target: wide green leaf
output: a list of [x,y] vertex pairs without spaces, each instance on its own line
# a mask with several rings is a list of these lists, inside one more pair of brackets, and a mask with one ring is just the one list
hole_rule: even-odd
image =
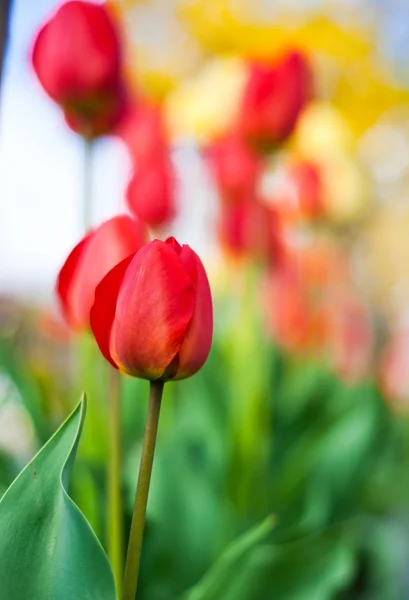
[[66,421],[20,474],[4,495],[0,503],[0,594],[3,599],[24,600],[116,600],[115,586],[110,566],[104,551],[85,518],[68,494],[67,490],[85,416],[86,402],[84,398]]

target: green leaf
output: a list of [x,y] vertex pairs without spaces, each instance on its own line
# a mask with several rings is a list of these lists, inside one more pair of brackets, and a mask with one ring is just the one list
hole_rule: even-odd
[[1,598],[17,600],[103,600],[116,600],[116,595],[112,572],[105,553],[85,518],[69,496],[67,490],[85,416],[86,403],[85,396],[72,414],[14,481],[0,502],[0,576]]
[[267,544],[264,539],[268,533],[268,523],[264,523],[255,530],[238,539],[195,587],[184,596],[181,600],[260,600],[268,598],[283,600],[329,600],[349,582],[354,569],[354,549],[348,536],[339,529],[304,538],[288,544]]
[[222,600],[228,591],[237,575],[249,559],[253,549],[270,534],[274,526],[274,519],[270,516],[266,520],[235,540],[197,585],[183,596],[182,600]]

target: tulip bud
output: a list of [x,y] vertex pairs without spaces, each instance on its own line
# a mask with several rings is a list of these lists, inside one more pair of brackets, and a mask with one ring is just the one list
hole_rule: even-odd
[[261,148],[270,147],[283,141],[292,131],[303,108],[311,96],[311,75],[309,65],[305,56],[298,52],[293,51],[284,56],[277,65],[271,65],[253,62],[249,64],[248,82],[243,94],[238,125],[241,132],[249,141]]
[[76,247],[72,250],[59,274],[57,282],[57,292],[65,319],[70,326],[76,329],[89,327],[89,313],[94,300],[95,288],[104,276],[119,262],[132,255],[147,241],[147,231],[142,223],[127,216],[123,215],[107,221],[95,230],[91,230]]
[[165,241],[155,240],[145,245],[137,252],[110,271],[97,287],[94,304],[91,310],[91,327],[102,354],[118,370],[129,375],[155,381],[177,380],[189,377],[201,368],[206,360],[211,346],[213,327],[212,302],[209,284],[203,265],[196,253],[187,245],[180,246],[173,237]]
[[[124,96],[121,78],[122,55],[119,34],[112,18],[106,6],[78,0],[71,0],[61,6],[53,16],[41,28],[35,40],[32,55],[32,63],[37,76],[46,93],[63,108],[69,125],[74,122],[78,131],[80,122],[82,128],[80,132],[89,137],[96,134],[110,132],[113,122],[118,120],[122,112],[118,109]],[[96,128],[95,121],[100,125]]]

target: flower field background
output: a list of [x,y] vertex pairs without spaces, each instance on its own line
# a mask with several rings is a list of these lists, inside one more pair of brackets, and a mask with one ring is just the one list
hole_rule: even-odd
[[[212,290],[214,327],[212,348],[204,367],[211,336],[204,280],[197,284],[194,305],[204,311],[190,328],[200,330],[194,360],[180,344],[176,362],[168,359],[159,376],[179,380],[165,388],[147,516],[137,600],[399,600],[408,597],[409,521],[409,203],[409,67],[404,51],[409,12],[397,2],[309,2],[118,0],[108,3],[57,3],[45,21],[26,35],[27,59],[33,80],[56,108],[62,135],[76,139],[83,164],[71,174],[85,188],[72,198],[72,210],[81,215],[81,226],[50,287],[31,297],[0,289],[0,497],[9,490],[0,503],[0,600],[45,599],[78,597],[112,600],[121,596],[117,575],[124,563],[146,418],[147,382],[118,374],[99,351],[121,372],[154,380],[157,372],[131,362],[97,321],[109,303],[98,283],[150,239],[176,236],[180,244],[188,243],[204,263]],[[112,176],[94,159],[102,144],[111,144],[117,154],[112,170],[121,162],[117,201],[109,220],[99,219],[99,178]],[[109,397],[120,394],[120,494],[112,497],[112,410]],[[12,541],[27,514],[35,518],[38,506],[47,526],[31,532],[22,542]],[[151,325],[141,317],[137,323],[148,348]],[[6,228],[9,200],[4,186],[0,203]],[[118,317],[115,331],[130,336],[134,330]],[[50,531],[58,531],[58,553],[50,551]],[[20,13],[19,1],[10,7],[10,20]],[[42,574],[38,579],[23,575],[25,567]],[[190,278],[195,259],[189,255],[185,266]],[[167,241],[179,256],[187,248]],[[1,112],[0,141],[7,113]],[[43,493],[36,496],[37,472]],[[119,519],[113,527],[113,502]],[[8,93],[6,76],[0,94]]]

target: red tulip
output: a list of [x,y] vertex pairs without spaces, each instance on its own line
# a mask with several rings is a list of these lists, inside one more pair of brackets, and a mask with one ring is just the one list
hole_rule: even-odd
[[260,173],[261,165],[261,159],[252,148],[248,146],[244,140],[238,135],[231,134],[214,142],[207,150],[206,155],[209,165],[222,199],[233,201],[244,195],[254,194],[256,190],[257,180]]
[[129,208],[133,214],[140,218],[153,228],[160,227],[171,221],[175,214],[174,181],[174,177],[171,163],[166,157],[158,160],[153,160],[143,161],[138,165],[135,173],[129,183],[126,195]]
[[57,291],[64,316],[68,324],[75,329],[89,327],[89,316],[91,307],[94,301],[95,289],[98,284],[113,267],[128,256],[135,253],[147,240],[147,233],[142,223],[125,215],[116,217],[104,223],[96,229],[90,231],[80,243],[72,250],[59,274],[57,282]]
[[253,62],[249,64],[248,82],[243,95],[239,117],[239,129],[248,140],[258,146],[269,147],[281,142],[290,135],[304,106],[311,96],[311,76],[309,64],[305,56],[299,52],[293,51],[285,55],[277,64],[273,66],[261,63]]
[[123,89],[121,77],[122,56],[119,32],[106,6],[78,0],[71,0],[61,6],[39,31],[34,44],[32,56],[33,66],[39,80],[47,94],[61,106],[71,119],[84,122],[84,135],[92,135],[94,121],[101,121],[101,114],[104,121],[111,123],[114,115],[118,115],[118,106],[123,95]]
[[292,352],[303,353],[315,350],[323,344],[325,324],[322,320],[319,307],[316,302],[313,302],[307,286],[300,278],[296,265],[284,262],[272,272],[268,283],[267,312],[268,326],[276,342],[282,347]]
[[118,132],[126,145],[133,161],[137,164],[144,161],[163,158],[168,152],[168,138],[162,113],[159,106],[144,100],[138,100],[133,106],[128,108],[127,113],[122,122]]
[[211,292],[204,267],[195,252],[187,245],[180,246],[173,237],[165,241],[154,240],[114,268],[97,287],[94,304],[91,310],[91,327],[102,354],[116,368],[125,374],[150,380],[182,379],[190,376],[200,369],[206,360],[211,347],[213,324]]
[[281,229],[276,213],[253,196],[249,196],[233,204],[226,204],[221,206],[219,229],[221,243],[227,252],[236,257],[249,257],[270,260],[277,260],[281,252]]

